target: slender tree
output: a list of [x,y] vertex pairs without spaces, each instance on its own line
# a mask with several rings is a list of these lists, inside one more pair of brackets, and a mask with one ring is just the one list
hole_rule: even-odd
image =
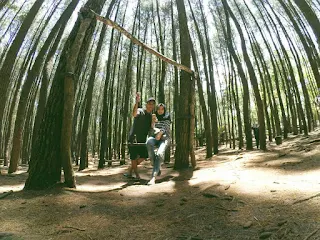
[[[21,46],[32,23],[38,12],[43,3],[43,0],[36,0],[32,7],[27,14],[20,28],[8,50],[6,56],[3,61],[3,65],[1,66],[0,73],[0,78],[1,82],[0,87],[0,125],[2,122],[3,116],[6,103],[6,98],[8,89],[10,82],[10,78],[14,65],[15,60]],[[1,131],[0,134],[1,137]]]
[[[99,57],[100,55],[107,29],[107,25],[103,25],[102,28],[96,50],[93,62],[87,90],[85,98],[86,101],[84,117],[81,136],[82,137],[79,170],[82,170],[86,168],[88,155],[87,152],[87,145],[89,125],[90,115],[91,117],[92,100],[94,81],[96,77]],[[108,19],[110,15],[116,0],[112,0],[107,11],[106,16]],[[110,61],[111,63],[112,49],[112,45],[111,44],[109,53]],[[102,126],[104,126],[104,122],[108,120],[102,118]],[[109,85],[105,84],[106,92]],[[106,83],[108,83],[110,79],[106,78]],[[107,131],[104,128],[101,133],[105,133],[103,130]],[[110,75],[107,71],[107,76]],[[111,36],[113,40],[113,33]],[[104,97],[104,103],[106,100]]]
[[320,52],[320,21],[316,14],[312,8],[306,0],[294,0],[295,3],[299,8],[308,22],[312,29],[317,39],[318,43],[319,50]]

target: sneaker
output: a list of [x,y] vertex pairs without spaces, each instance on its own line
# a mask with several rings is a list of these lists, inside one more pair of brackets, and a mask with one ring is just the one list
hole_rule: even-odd
[[125,173],[124,172],[123,176],[129,179],[133,179],[134,178],[131,174]]
[[149,185],[154,185],[155,183],[155,178],[152,178],[147,184],[147,185],[151,186]]

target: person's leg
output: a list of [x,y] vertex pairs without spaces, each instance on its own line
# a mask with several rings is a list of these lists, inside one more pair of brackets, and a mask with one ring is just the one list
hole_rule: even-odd
[[139,158],[135,160],[134,159],[133,168],[134,166],[133,170],[135,173],[136,179],[140,179],[140,176],[138,172],[138,165],[139,165],[146,159],[144,158]]
[[156,145],[158,141],[153,137],[149,137],[146,142],[147,152],[148,150],[148,156],[150,159],[152,165],[154,165],[155,158],[155,154],[154,149],[155,151],[155,145]]
[[134,171],[136,179],[140,179],[140,176],[138,172],[137,166],[138,164],[137,165],[138,161],[138,158],[137,160],[133,160],[131,161],[132,165],[132,170]]
[[161,143],[159,145],[158,152],[157,150],[158,164],[158,170],[157,174],[159,173],[161,165],[164,163],[166,151],[170,145],[170,140],[163,140],[165,141],[161,141]]
[[160,171],[161,165],[164,161],[165,157],[165,152],[168,147],[169,147],[170,141],[166,140],[164,141],[160,141],[159,146],[157,153],[155,157],[154,165],[152,174],[152,178],[151,179],[148,183],[148,185],[152,185],[155,184],[156,176],[159,176],[161,173],[161,169]]
[[132,178],[132,174],[134,162],[132,162],[136,160],[134,159],[137,159],[138,155],[137,157],[137,152],[135,148],[133,146],[129,146],[129,151],[131,162],[131,166],[128,168],[127,173],[124,174],[125,177]]
[[144,158],[138,158],[137,161],[137,165],[139,165],[146,159]]

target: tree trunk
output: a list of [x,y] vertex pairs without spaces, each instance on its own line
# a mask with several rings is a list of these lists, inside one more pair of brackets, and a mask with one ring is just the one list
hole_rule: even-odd
[[[49,35],[39,53],[33,65],[32,69],[29,70],[21,92],[16,118],[13,139],[12,148],[9,171],[11,173],[16,171],[20,155],[23,137],[22,138],[24,119],[25,121],[25,113],[27,109],[26,107],[28,102],[27,100],[33,83],[37,81],[37,75],[39,75],[41,67],[45,58],[45,55],[53,41],[60,27],[64,23],[68,20],[77,4],[77,1],[73,1],[64,12],[51,31]],[[41,34],[51,18],[50,16],[46,21],[46,23],[43,28],[35,42],[38,43]],[[33,54],[38,44],[34,44],[34,47],[30,54]]]
[[[206,138],[206,158],[208,158],[212,157],[212,140],[211,129],[210,120],[205,102],[203,88],[200,79],[200,77],[197,77],[196,79],[199,96],[199,100],[203,115],[205,128]],[[196,29],[198,37],[200,44],[205,72],[206,80],[208,83],[209,79],[209,75],[207,69],[206,58],[205,49],[202,37],[196,20],[190,3],[190,0],[188,0],[192,15]],[[199,72],[199,67],[198,69],[196,55],[193,44],[191,42],[191,52],[193,60],[193,64],[195,67],[196,72]]]
[[[242,82],[243,90],[243,112],[245,129],[246,141],[246,148],[247,150],[251,150],[253,149],[252,144],[252,140],[251,125],[250,121],[249,100],[249,91],[248,82],[246,78],[244,70],[240,61],[233,46],[232,41],[231,29],[229,19],[229,17],[227,17],[227,27],[226,31],[223,27],[223,32],[225,37],[227,40],[227,46],[230,53],[235,64],[236,64],[239,75]],[[223,22],[222,19],[221,14],[219,11],[220,19],[221,23]],[[226,10],[226,14],[228,15],[228,13]]]
[[76,65],[77,60],[86,32],[90,26],[92,22],[92,18],[91,17],[84,19],[81,23],[74,42],[71,47],[71,51],[69,53],[69,58],[67,58],[66,69],[66,75],[64,79],[64,103],[62,123],[61,134],[60,149],[61,147],[61,157],[62,165],[64,169],[64,173],[65,182],[68,187],[75,187],[75,179],[72,167],[71,152],[72,125],[73,116],[74,96],[74,81]]
[[304,35],[301,30],[297,23],[292,14],[283,0],[279,0],[279,2],[285,11],[294,27],[295,30],[298,35],[301,42],[308,57],[308,59],[312,68],[313,73],[316,81],[317,83],[318,88],[320,88],[320,76],[319,69],[317,65],[317,61],[315,61],[309,46]]
[[[129,106],[129,99],[131,91],[132,85],[132,68],[133,48],[133,41],[130,41],[129,52],[128,58],[127,65],[125,80],[125,93],[122,118],[123,122],[122,123],[122,129],[121,144],[122,142],[121,149],[121,155],[122,159],[120,163],[121,164],[125,164],[125,154],[126,146],[124,145],[127,141],[128,126]],[[136,27],[136,21],[139,3],[138,2],[134,19],[133,30],[132,29],[133,33],[134,34]]]
[[10,0],[1,0],[0,5],[0,11],[4,8],[9,1]]
[[[274,79],[278,97],[279,101],[280,108],[282,116],[283,128],[283,135],[285,139],[288,137],[289,128],[289,124],[287,116],[285,111],[283,102],[281,94],[278,71],[277,70],[277,66],[274,55],[273,51],[270,46],[266,39],[265,39],[263,33],[262,35],[268,51],[270,55],[270,59],[272,66],[274,75]],[[272,79],[267,66],[264,63],[264,68],[268,78],[268,80],[267,87],[269,82],[272,98],[274,103],[273,106],[274,111],[275,115],[275,121],[276,121],[278,116],[277,114],[278,110],[277,106],[273,93],[272,89],[274,89],[272,82]],[[257,4],[256,5],[256,6],[269,33],[271,34],[271,32],[269,28],[269,24],[267,24],[266,20]],[[277,134],[278,138],[280,136],[279,132],[281,131],[280,129],[280,125],[276,123],[277,129]],[[264,59],[262,57],[263,55],[261,51],[259,51],[260,53],[260,59]],[[269,14],[266,10],[266,14],[268,15]]]
[[[173,130],[174,136],[172,137],[176,137],[178,133],[178,124],[176,118],[179,114],[178,115],[179,109],[179,101],[178,103],[179,95],[179,75],[177,67],[174,67],[174,95],[173,100],[175,116],[174,121],[174,132]],[[173,60],[176,61],[177,61],[177,55],[176,36],[176,30],[175,21],[173,15],[173,0],[171,0],[171,12],[172,32],[172,45]]]
[[260,143],[260,147],[262,150],[266,150],[266,142],[265,123],[264,114],[263,103],[260,94],[258,85],[258,81],[255,74],[254,69],[248,54],[246,45],[242,30],[235,16],[231,10],[226,0],[222,0],[225,8],[227,12],[228,11],[235,24],[240,36],[241,40],[241,45],[244,58],[245,61],[247,66],[251,82],[255,96],[256,100],[258,115],[259,129]]
[[[194,103],[189,102],[194,98],[192,96],[193,92],[192,88],[194,83],[189,73],[185,71],[181,71],[180,80],[179,110],[179,114],[177,117],[177,123],[179,127],[178,133],[176,137],[177,143],[174,168],[177,169],[183,169],[189,167],[189,155],[191,152],[191,159],[194,160],[194,156],[192,156],[193,143],[190,134],[194,134],[193,122],[194,113],[192,107]],[[180,43],[181,63],[189,69],[191,65],[190,56],[190,48],[189,29],[188,29],[186,12],[184,2],[184,0],[176,0],[177,10],[178,8],[178,13],[180,36]]]
[[[108,128],[107,130],[108,122],[108,104],[107,99],[109,94],[108,93],[108,88],[110,79],[111,67],[113,51],[114,31],[113,29],[112,31],[110,41],[108,57],[107,63],[106,76],[104,86],[103,105],[101,123],[101,133],[100,146],[99,163],[98,168],[103,168],[105,163],[105,156],[107,144],[107,138]],[[104,25],[102,31],[106,32],[106,25]],[[115,4],[115,1],[113,0],[111,5]],[[108,18],[110,14],[109,12],[106,17]],[[118,14],[119,6],[118,8],[117,12]],[[110,99],[111,102],[114,99]],[[109,8],[110,10],[110,5]]]
[[[66,186],[75,187],[75,182],[71,161],[71,141],[73,109],[74,83],[73,75],[77,65],[82,67],[83,63],[83,59],[79,60],[78,56],[81,48],[85,47],[83,43],[88,44],[92,38],[93,32],[87,30],[92,21],[92,17],[85,12],[81,12],[78,19],[71,32],[64,47],[51,88],[43,119],[40,126],[36,141],[32,148],[30,165],[29,170],[29,175],[25,185],[25,189],[43,189],[53,185],[60,180],[61,174],[61,166],[63,166]],[[86,7],[92,7],[97,11],[101,11],[104,1],[90,1],[86,2]]]
[[213,144],[213,151],[216,155],[219,151],[218,146],[219,148],[218,119],[217,121],[218,115],[217,108],[216,93],[214,76],[213,69],[213,63],[211,49],[211,45],[210,47],[211,42],[208,35],[207,28],[208,28],[206,22],[203,11],[201,1],[199,1],[201,13],[202,20],[205,31],[204,30],[206,41],[206,46],[208,57],[208,65],[210,81],[211,101],[210,107],[211,115],[212,132]]
[[[32,23],[38,12],[43,3],[43,0],[36,0],[32,7],[29,11],[24,20],[19,30],[8,51],[4,60],[3,59],[3,64],[0,70],[0,77],[1,81],[0,88],[0,123],[1,125],[4,113],[4,109],[6,104],[7,90],[9,86],[10,82],[10,78],[13,70],[14,64],[20,48]],[[1,135],[1,129],[0,131],[0,137]]]
[[[159,103],[165,103],[165,96],[164,89],[166,73],[166,62],[161,61],[160,63],[161,65],[161,73],[159,83],[159,89],[158,96],[157,98]],[[160,17],[159,8],[159,0],[156,0],[157,17],[158,21],[159,29],[159,34],[160,44],[161,54],[164,55],[165,53],[164,51],[165,47],[165,43],[163,35],[163,30],[161,26],[162,24]]]
[[[83,124],[81,134],[81,145],[80,162],[79,171],[85,169],[87,164],[88,158],[87,142],[88,140],[89,120],[90,120],[92,104],[92,98],[93,92],[94,82],[97,72],[97,66],[102,47],[106,33],[107,27],[106,29],[106,25],[103,25],[100,35],[93,62],[87,90],[85,98],[86,102],[85,109]],[[112,0],[112,1],[109,6],[107,12],[106,17],[109,17],[116,0]],[[108,121],[106,119],[102,119],[102,125],[103,123]],[[109,79],[106,79],[106,86],[109,81]],[[110,53],[112,57],[112,52],[110,49],[109,54],[110,57]],[[105,97],[103,103],[107,104],[107,102],[105,102]],[[111,56],[109,60],[111,63]],[[103,128],[102,133],[104,133],[104,129]],[[107,91],[107,89],[104,90]]]
[[294,0],[294,1],[301,11],[311,27],[316,37],[318,42],[319,49],[320,51],[320,21],[319,19],[311,7],[307,2],[306,0]]

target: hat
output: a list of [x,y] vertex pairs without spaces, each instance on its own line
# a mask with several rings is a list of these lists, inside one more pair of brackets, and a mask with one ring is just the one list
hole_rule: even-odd
[[151,97],[147,100],[147,103],[153,101],[155,104],[155,98]]

